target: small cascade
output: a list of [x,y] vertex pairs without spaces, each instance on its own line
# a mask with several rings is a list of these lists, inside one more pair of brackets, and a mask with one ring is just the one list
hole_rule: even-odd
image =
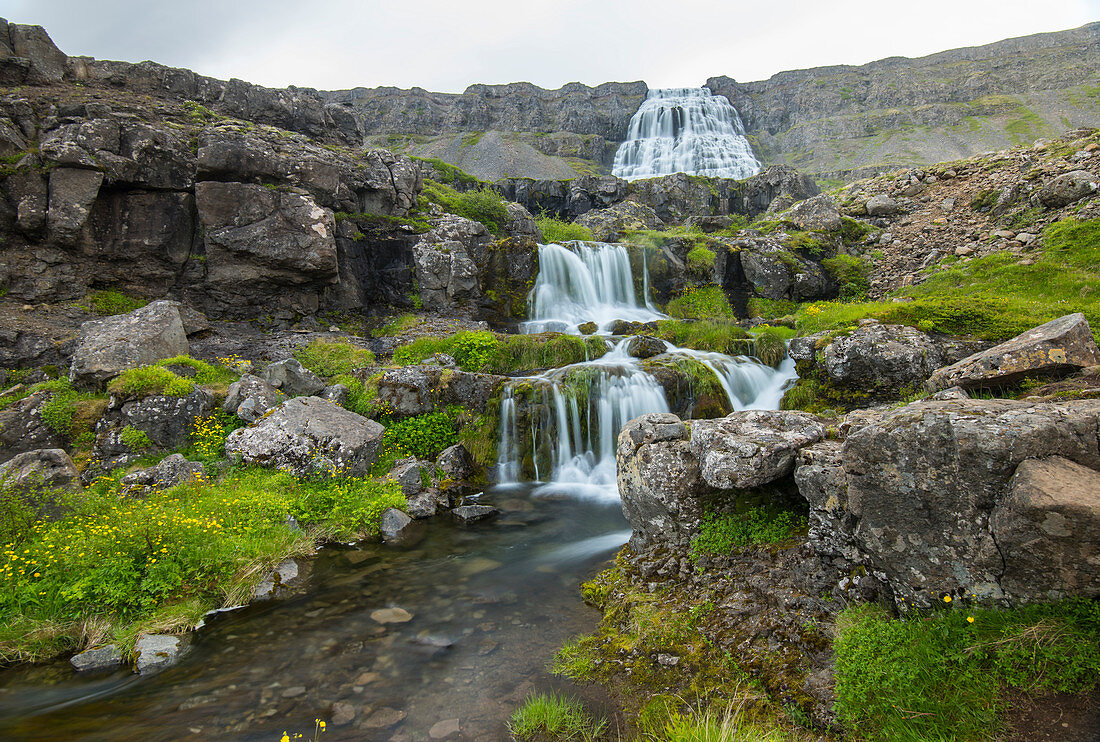
[[689,174],[741,179],[758,173],[762,167],[753,154],[737,111],[724,96],[714,96],[708,88],[650,89],[648,96],[631,119],[628,137],[617,150],[612,171],[613,175],[629,180],[656,177],[681,172]]
[[737,411],[749,409],[777,409],[788,382],[796,378],[795,363],[790,357],[785,357],[777,370],[746,356],[728,356],[720,353],[701,351],[686,348],[670,347],[668,353],[690,358],[700,363],[714,373],[726,396],[732,410]]
[[578,325],[591,321],[596,323],[601,333],[608,333],[617,320],[644,322],[667,318],[653,308],[648,289],[648,271],[643,260],[643,295],[639,303],[627,248],[620,245],[574,242],[567,246],[552,244],[539,246],[539,274],[530,300],[530,319],[521,325],[522,332],[529,333],[552,331],[579,334]]

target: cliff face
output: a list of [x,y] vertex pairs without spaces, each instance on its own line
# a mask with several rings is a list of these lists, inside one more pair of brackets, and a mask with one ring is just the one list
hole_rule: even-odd
[[725,95],[738,110],[763,162],[783,162],[815,173],[839,175],[948,160],[1020,144],[1100,121],[1100,22],[1076,29],[1006,40],[983,46],[951,50],[917,59],[889,58],[858,67],[841,66],[782,72],[763,82],[739,83],[725,76],[708,79],[707,86],[716,94]]

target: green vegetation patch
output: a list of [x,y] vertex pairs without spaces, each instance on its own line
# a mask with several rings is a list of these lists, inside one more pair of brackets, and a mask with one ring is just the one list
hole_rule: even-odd
[[293,355],[302,365],[321,377],[328,378],[350,374],[356,369],[372,365],[375,361],[375,355],[369,350],[356,347],[345,338],[330,340],[318,338],[307,345],[296,348]]
[[672,317],[680,319],[701,319],[734,318],[735,314],[725,294],[720,287],[712,285],[701,287],[693,287],[686,290],[679,296],[669,301],[664,311]]
[[750,333],[733,321],[718,319],[698,320],[700,321],[666,320],[657,323],[657,329],[654,335],[677,346],[732,355],[748,354],[751,350]]
[[437,182],[452,186],[457,183],[462,185],[475,186],[485,184],[481,180],[458,167],[437,158],[427,158],[413,157],[412,159],[430,163],[435,171]]
[[578,700],[555,694],[535,694],[528,697],[522,706],[513,712],[508,723],[508,729],[515,739],[525,742],[557,740],[563,741],[588,742],[600,738],[606,726],[605,720],[594,721]]
[[108,385],[108,391],[112,394],[133,398],[157,395],[183,397],[192,393],[197,385],[216,385],[230,383],[240,377],[235,371],[186,356],[177,356],[159,361],[152,365],[124,371]]
[[1078,692],[1096,687],[1100,677],[1100,603],[1082,599],[1002,611],[962,606],[957,598],[944,603],[947,611],[933,616],[894,619],[877,606],[863,605],[846,609],[838,619],[835,645],[836,709],[842,722],[866,740],[984,740],[998,731],[1000,714],[1006,708],[1001,688],[1010,687],[1030,692],[1042,691]]
[[388,458],[392,456],[394,460],[408,456],[415,456],[421,459],[434,460],[442,451],[458,442],[458,434],[456,428],[456,415],[452,411],[427,413],[397,421],[387,423],[383,441],[383,458]]
[[417,364],[438,353],[453,355],[460,368],[466,371],[489,373],[511,373],[517,371],[564,366],[600,357],[607,352],[607,343],[602,337],[582,337],[559,333],[543,333],[532,335],[496,335],[487,331],[464,331],[447,338],[433,337],[419,338],[395,350],[392,361],[400,366]]
[[731,514],[709,514],[702,519],[697,536],[692,539],[691,556],[696,562],[705,555],[716,555],[729,554],[736,550],[763,544],[783,544],[804,533],[808,525],[805,517],[791,511],[776,508],[754,507],[741,513]]
[[445,184],[429,180],[424,183],[422,194],[428,201],[437,204],[446,211],[484,224],[495,237],[505,236],[505,227],[510,221],[504,202],[500,194],[488,186],[472,189],[461,193]]
[[713,272],[715,266],[716,256],[716,252],[701,244],[697,244],[687,253],[687,263],[689,272],[699,277],[709,279]]
[[98,290],[89,293],[86,298],[87,308],[94,313],[101,316],[107,316],[121,314],[125,314],[148,305],[148,300],[129,296],[116,290]]
[[582,225],[555,218],[547,215],[543,215],[535,218],[536,223],[543,234],[543,241],[547,244],[560,244],[570,240],[593,241],[594,237],[590,229]]
[[840,298],[851,300],[864,298],[870,286],[868,265],[861,259],[851,255],[839,254],[822,260],[821,265],[829,276],[838,284]]

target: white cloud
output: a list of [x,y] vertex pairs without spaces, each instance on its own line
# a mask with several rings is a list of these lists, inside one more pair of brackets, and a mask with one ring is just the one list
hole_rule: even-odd
[[1051,0],[1038,9],[1034,0],[924,0],[921,4],[861,0],[744,2],[704,0],[549,0],[518,2],[511,0],[389,0],[293,2],[286,0],[204,0],[166,4],[125,0],[10,0],[0,3],[0,12],[14,22],[42,24],[67,53],[136,61],[149,59],[223,78],[236,77],[271,86],[298,85],[330,89],[377,85],[417,86],[440,91],[458,91],[475,82],[495,83],[525,80],[550,88],[575,80],[594,85],[609,80],[644,80],[653,87],[702,84],[707,77],[725,74],[743,81],[762,79],[782,70],[838,64],[860,64],[887,56],[919,56],[954,47],[988,43],[1003,38],[1074,27],[1100,17],[1100,0]]

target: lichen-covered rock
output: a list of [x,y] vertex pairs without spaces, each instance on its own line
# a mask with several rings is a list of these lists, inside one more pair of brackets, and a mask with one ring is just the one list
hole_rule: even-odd
[[1014,383],[1027,376],[1061,373],[1100,364],[1100,350],[1092,336],[1090,326],[1082,313],[1074,313],[1048,322],[990,349],[977,353],[949,366],[934,370],[926,384],[928,391],[933,392],[953,386],[969,389],[1002,386]]
[[869,320],[848,334],[836,337],[823,349],[823,364],[825,372],[837,384],[853,389],[875,393],[889,393],[895,395],[904,388],[921,385],[943,361],[941,351],[928,335],[914,328],[902,325],[885,325]]
[[707,484],[720,489],[748,489],[768,484],[788,475],[793,471],[798,450],[825,438],[825,427],[815,416],[806,413],[763,410],[750,410],[734,413],[719,420],[699,420],[692,423],[690,449],[699,460],[702,478]]
[[77,654],[70,658],[70,662],[78,672],[95,672],[114,668],[123,663],[123,656],[119,647],[114,644],[108,644],[101,647],[86,650]]
[[80,488],[80,476],[72,459],[62,448],[52,448],[27,451],[16,455],[9,460],[0,465],[0,487],[9,490],[54,489],[71,490]]
[[490,402],[506,380],[503,376],[456,371],[436,365],[405,366],[385,372],[378,382],[378,403],[398,417],[407,417],[431,412],[439,405],[459,404],[474,412],[486,412]]
[[62,448],[65,443],[61,435],[46,424],[41,415],[42,406],[51,398],[50,392],[37,392],[0,410],[0,461],[5,461],[20,453],[37,450]]
[[871,197],[866,204],[866,211],[868,216],[875,217],[886,217],[895,215],[900,211],[900,207],[896,200],[884,194],[879,194]]
[[708,489],[702,478],[698,462],[689,445],[687,428],[677,416],[667,413],[651,413],[631,420],[621,429],[617,443],[617,479],[624,515],[633,529],[631,544],[637,547],[658,543],[687,544],[695,533],[704,511],[696,498]]
[[234,415],[247,422],[251,423],[261,418],[270,410],[285,400],[286,395],[263,379],[247,373],[229,386],[226,399],[222,406],[224,412]]
[[134,668],[137,673],[144,675],[161,671],[177,664],[190,649],[190,636],[186,635],[140,634],[134,648],[135,663]]
[[[97,424],[94,452],[107,468],[129,463],[139,455],[148,451],[168,451],[180,448],[189,442],[196,419],[205,417],[215,410],[214,395],[199,386],[185,396],[153,395],[136,400],[122,401],[115,397],[107,413]],[[131,430],[146,434],[148,448],[135,447],[128,440]]]
[[278,362],[270,364],[262,371],[261,378],[273,387],[289,396],[311,396],[319,394],[325,387],[324,382],[314,373],[302,365],[297,359],[289,358]]
[[1097,447],[1097,426],[1100,421],[1100,401],[1095,400],[1042,404],[1004,400],[919,401],[881,416],[850,432],[841,449],[850,511],[856,523],[853,539],[870,560],[869,568],[886,577],[901,604],[933,605],[941,593],[964,591],[986,599],[1017,601],[1021,597],[1000,583],[1006,557],[999,548],[989,521],[996,505],[1008,495],[1010,480],[1023,460],[1059,456],[1090,469],[1100,469],[1100,452]]
[[991,521],[992,533],[1004,562],[1004,572],[1000,582],[1005,593],[1020,601],[1051,601],[1073,596],[1091,598],[1100,596],[1100,472],[1058,456],[1040,459],[1029,459],[1020,463],[1008,484],[1007,493],[994,510]]
[[317,397],[297,397],[286,402],[252,427],[236,430],[229,435],[226,445],[226,454],[249,463],[288,471],[298,476],[321,472],[338,472],[352,476],[366,475],[377,458],[384,432],[382,425]]
[[401,488],[406,498],[416,496],[424,487],[423,480],[426,473],[430,475],[431,463],[413,458],[408,458],[396,462],[388,474]]
[[122,482],[123,487],[129,490],[136,489],[144,489],[163,490],[184,483],[190,482],[200,478],[205,478],[205,469],[202,463],[189,461],[182,454],[176,453],[166,457],[152,467],[135,471],[123,477]]
[[521,204],[513,202],[506,202],[505,206],[509,219],[504,228],[505,233],[512,237],[528,237],[538,242],[542,242],[543,237],[542,233],[530,212]]
[[651,230],[663,228],[663,223],[652,208],[633,201],[628,200],[607,208],[589,211],[577,219],[576,223],[589,229],[597,241],[612,242],[619,240],[627,231]]
[[825,194],[820,194],[811,198],[799,202],[783,215],[785,219],[795,224],[800,230],[824,232],[830,232],[839,231],[842,225],[840,212],[832,198]]
[[79,340],[73,354],[69,377],[75,388],[102,389],[109,380],[125,370],[152,364],[161,359],[188,354],[189,346],[177,303],[172,301],[157,301],[129,313],[86,322],[81,327]]
[[470,310],[482,296],[479,283],[479,268],[472,257],[475,252],[492,241],[492,236],[484,224],[456,215],[442,214],[434,220],[433,229],[422,235],[412,250],[415,275],[424,309],[429,311]]

